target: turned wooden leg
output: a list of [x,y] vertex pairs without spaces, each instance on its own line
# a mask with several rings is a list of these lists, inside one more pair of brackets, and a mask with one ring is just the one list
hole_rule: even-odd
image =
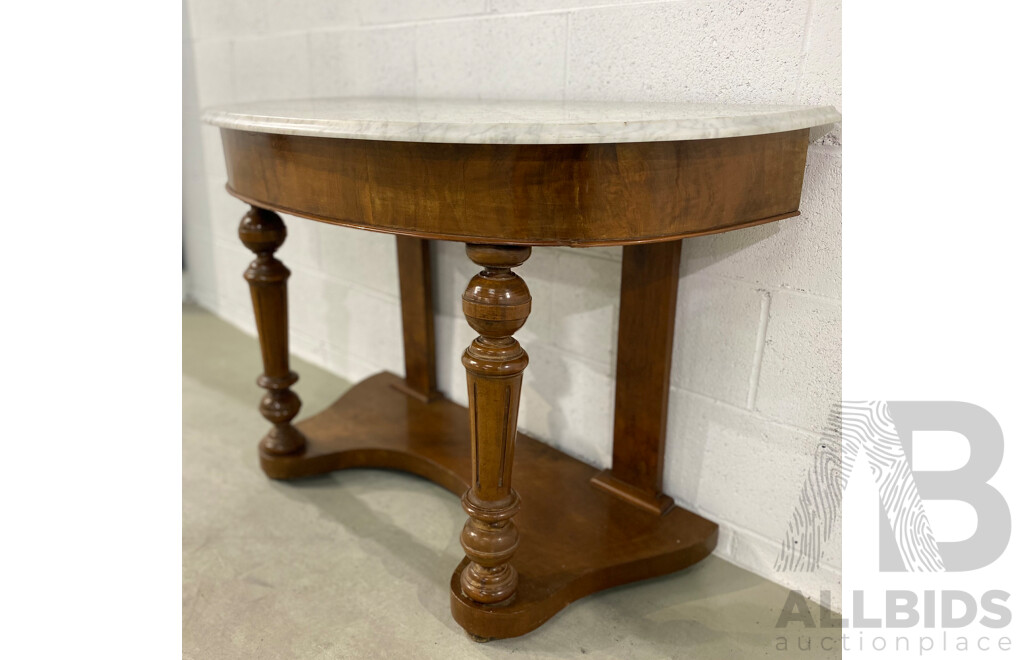
[[249,283],[261,348],[264,372],[257,381],[260,386],[268,390],[260,404],[260,413],[274,425],[260,443],[261,450],[272,455],[287,455],[302,452],[307,440],[291,423],[301,407],[300,399],[290,388],[299,378],[289,367],[287,307],[287,282],[290,272],[273,254],[283,243],[286,237],[286,228],[280,216],[269,210],[251,207],[239,225],[239,235],[242,241],[257,257],[246,270],[244,276]]
[[471,441],[472,485],[461,500],[468,517],[461,536],[461,543],[469,561],[460,578],[462,592],[473,601],[490,605],[509,602],[515,593],[518,579],[516,571],[509,562],[518,547],[518,532],[512,518],[519,510],[519,495],[510,487],[522,377],[529,357],[512,335],[525,324],[531,309],[531,297],[525,282],[510,269],[520,265],[530,256],[531,247],[467,245],[467,255],[484,270],[472,278],[463,296],[463,311],[470,325],[479,335],[465,352],[462,361],[467,371]]

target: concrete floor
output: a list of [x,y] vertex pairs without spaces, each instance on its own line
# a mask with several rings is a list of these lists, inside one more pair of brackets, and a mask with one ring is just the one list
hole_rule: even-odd
[[[424,479],[395,472],[359,469],[293,482],[272,482],[258,468],[256,444],[267,429],[256,408],[261,393],[254,381],[261,369],[256,341],[198,307],[183,306],[183,654],[185,658],[491,658],[514,657],[662,658],[743,659],[768,657],[839,658],[839,652],[822,652],[820,638],[837,632],[774,628],[788,591],[715,557],[674,575],[601,592],[574,603],[535,632],[520,638],[474,644],[449,615],[448,579],[462,555],[457,536],[466,518],[456,497]],[[292,365],[301,377],[296,389],[304,404],[301,416],[320,410],[342,393],[349,383],[295,358]],[[775,649],[780,633],[789,637],[789,652]],[[811,632],[811,651],[797,651],[798,633],[804,646]]]

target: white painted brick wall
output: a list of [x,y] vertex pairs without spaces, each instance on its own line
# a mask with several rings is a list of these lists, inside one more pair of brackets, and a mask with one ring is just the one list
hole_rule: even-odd
[[[184,172],[185,244],[190,296],[251,334],[255,330],[242,272],[251,258],[234,233],[245,206],[223,192],[226,178],[218,131],[198,125],[198,107],[251,99],[358,94],[524,98],[828,103],[841,109],[840,0],[433,0],[301,0],[190,0],[186,3]],[[718,555],[816,598],[819,589],[840,590],[840,538],[829,543],[824,567],[815,574],[775,574],[772,565],[831,403],[840,398],[841,133],[837,130],[809,150],[801,217],[755,228],[684,241],[664,488],[680,502],[722,524]],[[620,249],[539,248],[521,271],[534,295],[534,313],[518,336],[532,357],[525,378],[520,420],[524,430],[598,467],[610,466]],[[289,238],[279,255],[294,272],[290,285],[293,351],[351,380],[402,367],[394,238],[287,217]],[[459,244],[435,244],[436,323],[440,388],[455,400],[465,404],[465,379],[458,356],[473,337],[457,302],[474,269]]]

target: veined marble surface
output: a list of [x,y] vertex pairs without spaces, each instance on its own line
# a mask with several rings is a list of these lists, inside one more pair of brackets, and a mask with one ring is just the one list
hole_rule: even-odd
[[390,98],[336,98],[256,102],[206,109],[203,121],[223,128],[279,134],[396,141],[491,144],[582,144],[690,140],[744,136],[812,128],[812,141],[823,134],[841,118],[832,106],[539,101],[453,100]]

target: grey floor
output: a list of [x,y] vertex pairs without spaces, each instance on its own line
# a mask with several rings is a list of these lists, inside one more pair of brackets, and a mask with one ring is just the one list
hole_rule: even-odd
[[[685,658],[840,657],[821,650],[820,638],[837,632],[774,628],[788,590],[714,557],[678,574],[596,594],[574,603],[535,632],[520,638],[476,644],[449,617],[448,585],[451,571],[463,556],[457,538],[465,517],[456,497],[426,480],[396,472],[355,470],[293,482],[271,482],[260,473],[255,446],[267,427],[255,408],[261,395],[254,381],[261,369],[256,341],[197,307],[183,306],[183,653],[185,658],[496,658],[504,657]],[[292,366],[302,377],[295,389],[304,402],[302,416],[322,409],[341,394],[349,383],[296,358]],[[776,650],[779,635],[788,637],[789,652]]]

